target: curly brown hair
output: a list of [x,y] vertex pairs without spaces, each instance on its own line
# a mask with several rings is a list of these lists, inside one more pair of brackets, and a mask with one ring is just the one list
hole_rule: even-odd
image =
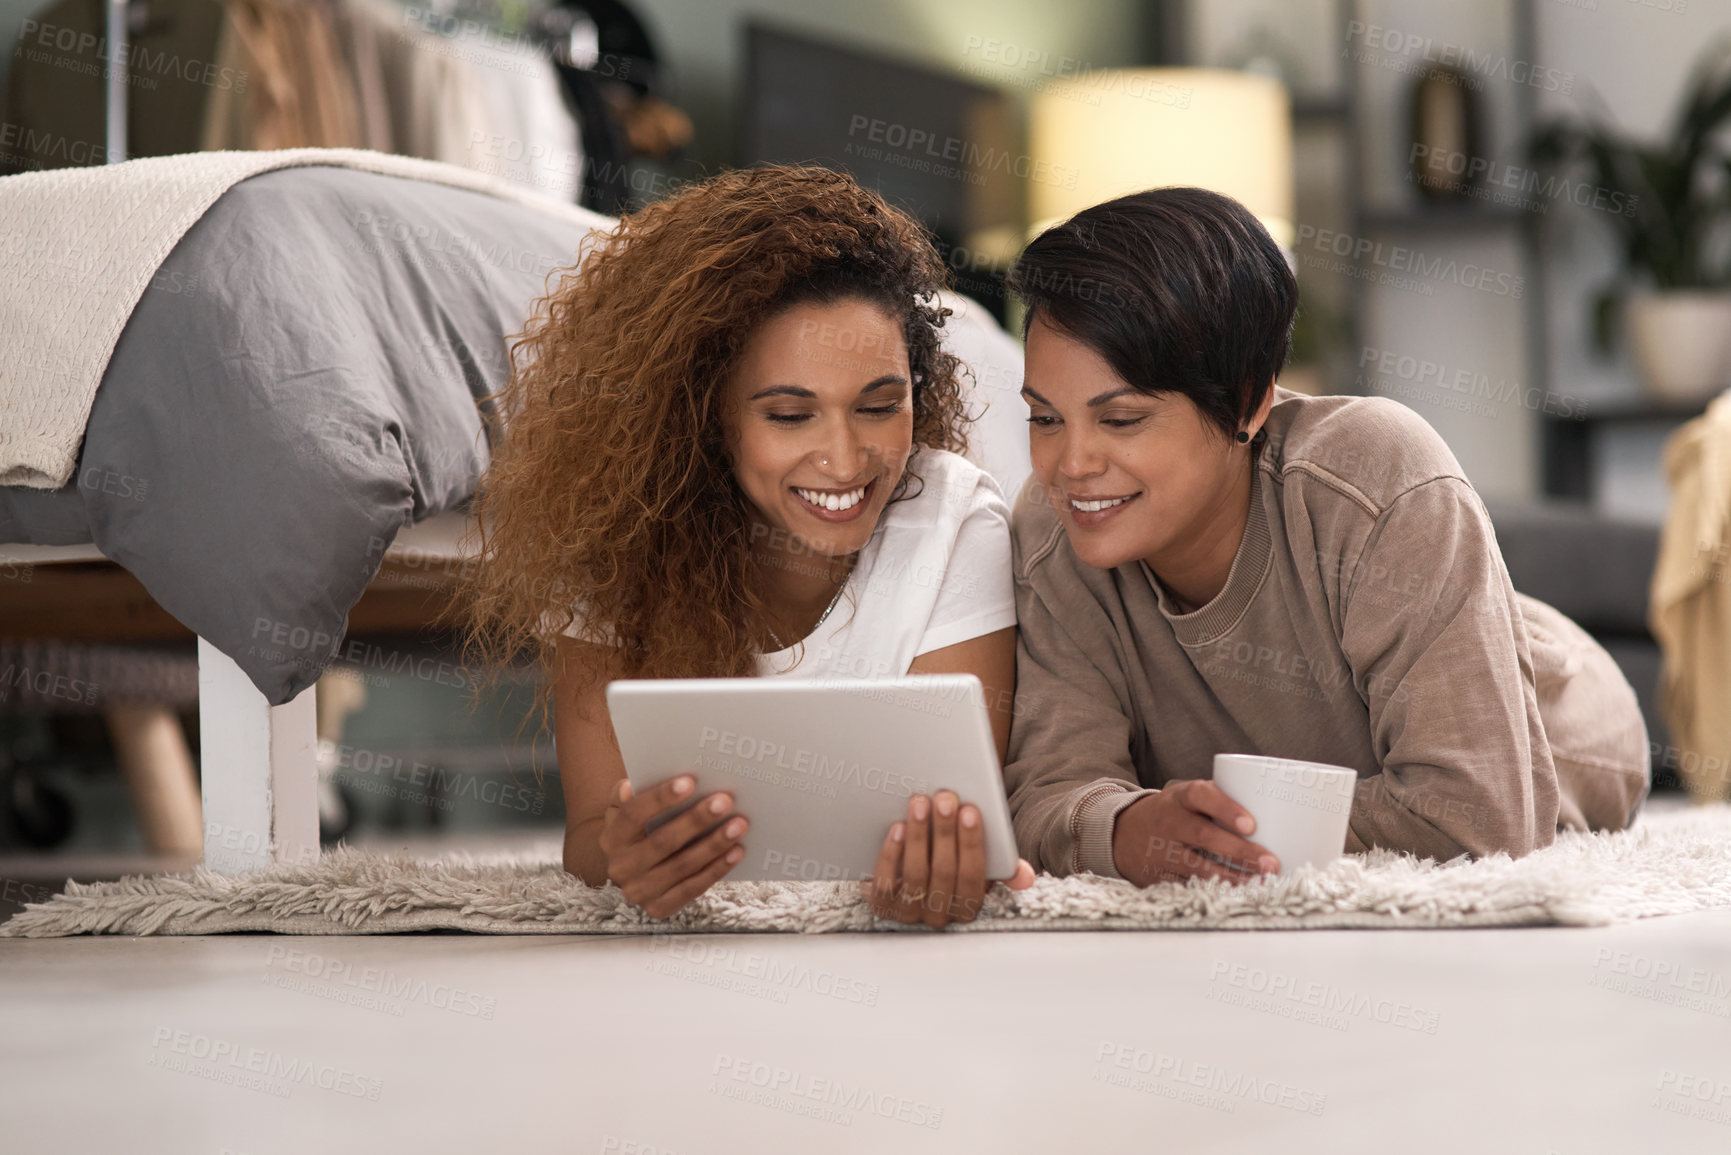
[[[465,658],[491,673],[529,653],[543,672],[536,702],[544,724],[558,662],[556,636],[576,620],[582,640],[617,647],[616,677],[746,676],[753,672],[768,570],[751,547],[753,507],[734,479],[722,421],[727,380],[749,337],[761,323],[793,305],[863,299],[901,322],[911,369],[914,453],[890,500],[907,499],[921,447],[966,452],[960,361],[940,347],[947,269],[920,225],[844,174],[816,167],[773,166],[726,172],[625,217],[611,233],[591,235],[512,345],[512,378],[493,400],[505,430],[471,507],[481,534],[480,557],[447,615],[461,621]],[[598,670],[570,672],[591,684]]]

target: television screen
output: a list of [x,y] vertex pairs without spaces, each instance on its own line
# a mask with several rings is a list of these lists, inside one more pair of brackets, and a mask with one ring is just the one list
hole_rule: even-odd
[[1008,100],[996,91],[952,76],[753,23],[747,25],[747,81],[740,150],[741,164],[810,163],[845,171],[930,228],[951,270],[955,287],[1003,318],[1004,288],[999,264],[1017,248],[1025,163],[1017,156]]

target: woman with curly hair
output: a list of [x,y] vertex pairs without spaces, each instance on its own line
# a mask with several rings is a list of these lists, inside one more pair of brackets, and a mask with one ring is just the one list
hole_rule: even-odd
[[[649,833],[648,820],[688,798],[695,781],[685,773],[634,796],[605,706],[604,687],[615,678],[778,676],[843,677],[972,672],[985,686],[1001,760],[1006,750],[1016,650],[1007,507],[993,479],[967,460],[959,361],[940,346],[945,267],[917,224],[844,175],[817,168],[772,167],[726,173],[628,216],[586,251],[539,307],[513,352],[513,379],[498,396],[507,433],[475,500],[483,553],[466,611],[469,641],[490,664],[529,649],[545,671],[537,706],[554,701],[556,747],[568,809],[564,866],[593,885],[611,880],[655,918],[673,914],[742,861],[749,822],[720,791]],[[910,798],[907,819],[892,826],[867,894],[879,915],[935,926],[971,919],[985,893],[983,835],[978,809],[945,791]],[[1032,881],[1024,863],[1012,885]]]

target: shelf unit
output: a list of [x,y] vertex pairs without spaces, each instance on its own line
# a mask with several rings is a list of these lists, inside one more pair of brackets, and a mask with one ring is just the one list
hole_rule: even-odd
[[[1364,159],[1367,151],[1358,64],[1349,54],[1343,63],[1340,100],[1295,104],[1295,117],[1340,116],[1346,140],[1347,169],[1344,186],[1350,199],[1349,226],[1354,237],[1376,240],[1420,233],[1446,236],[1512,230],[1518,234],[1522,259],[1525,372],[1529,383],[1547,389],[1549,380],[1546,334],[1546,299],[1542,253],[1541,216],[1520,209],[1467,202],[1428,204],[1414,200],[1402,205],[1372,205],[1365,200]],[[1511,50],[1517,59],[1535,60],[1536,29],[1532,0],[1510,0],[1509,15],[1512,20]],[[1514,133],[1516,142],[1530,138],[1536,110],[1536,90],[1526,85],[1510,85],[1514,107]],[[1335,15],[1339,43],[1351,46],[1350,29],[1368,16],[1360,0],[1336,0]],[[1354,331],[1362,335],[1368,287],[1363,280],[1354,277],[1348,291]],[[1549,438],[1540,437],[1541,473],[1548,478],[1552,471],[1547,457]]]
[[[1466,202],[1394,206],[1370,205],[1364,200],[1364,141],[1358,63],[1349,57],[1343,64],[1339,97],[1299,97],[1292,102],[1295,133],[1308,124],[1336,124],[1345,138],[1346,170],[1343,175],[1351,234],[1374,240],[1423,233],[1447,236],[1511,229],[1519,235],[1525,291],[1522,301],[1526,383],[1548,394],[1555,389],[1549,353],[1548,296],[1545,261],[1547,217],[1522,208]],[[1670,404],[1634,397],[1567,407],[1572,413],[1536,412],[1541,494],[1548,498],[1586,501],[1592,497],[1602,431],[1611,427],[1677,425],[1700,414],[1704,406]],[[1535,0],[1505,0],[1512,23],[1511,51],[1518,60],[1537,60]],[[1514,105],[1514,140],[1504,151],[1516,149],[1532,135],[1537,119],[1537,88],[1512,83],[1505,90]],[[1349,28],[1366,17],[1362,0],[1335,0],[1335,20],[1340,44],[1350,45]],[[1355,331],[1362,334],[1368,286],[1356,277],[1347,288],[1348,310]]]

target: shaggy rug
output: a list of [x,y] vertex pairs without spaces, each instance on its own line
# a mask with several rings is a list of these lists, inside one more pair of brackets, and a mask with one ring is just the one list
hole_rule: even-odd
[[[1612,834],[1564,834],[1550,847],[1514,861],[1504,855],[1440,864],[1386,851],[1346,857],[1327,867],[1239,886],[1194,880],[1142,888],[1096,876],[1042,877],[1020,893],[995,885],[978,920],[951,928],[960,932],[1085,930],[1398,929],[1536,925],[1590,926],[1731,906],[1731,805],[1646,814],[1631,830]],[[313,935],[380,934],[436,930],[499,934],[615,934],[765,932],[925,931],[875,919],[852,882],[720,883],[669,920],[652,920],[614,887],[585,886],[544,857],[447,855],[430,862],[341,848],[312,863],[229,878],[206,871],[78,885],[0,924],[0,937],[52,937],[87,933],[185,935],[256,931]]]

